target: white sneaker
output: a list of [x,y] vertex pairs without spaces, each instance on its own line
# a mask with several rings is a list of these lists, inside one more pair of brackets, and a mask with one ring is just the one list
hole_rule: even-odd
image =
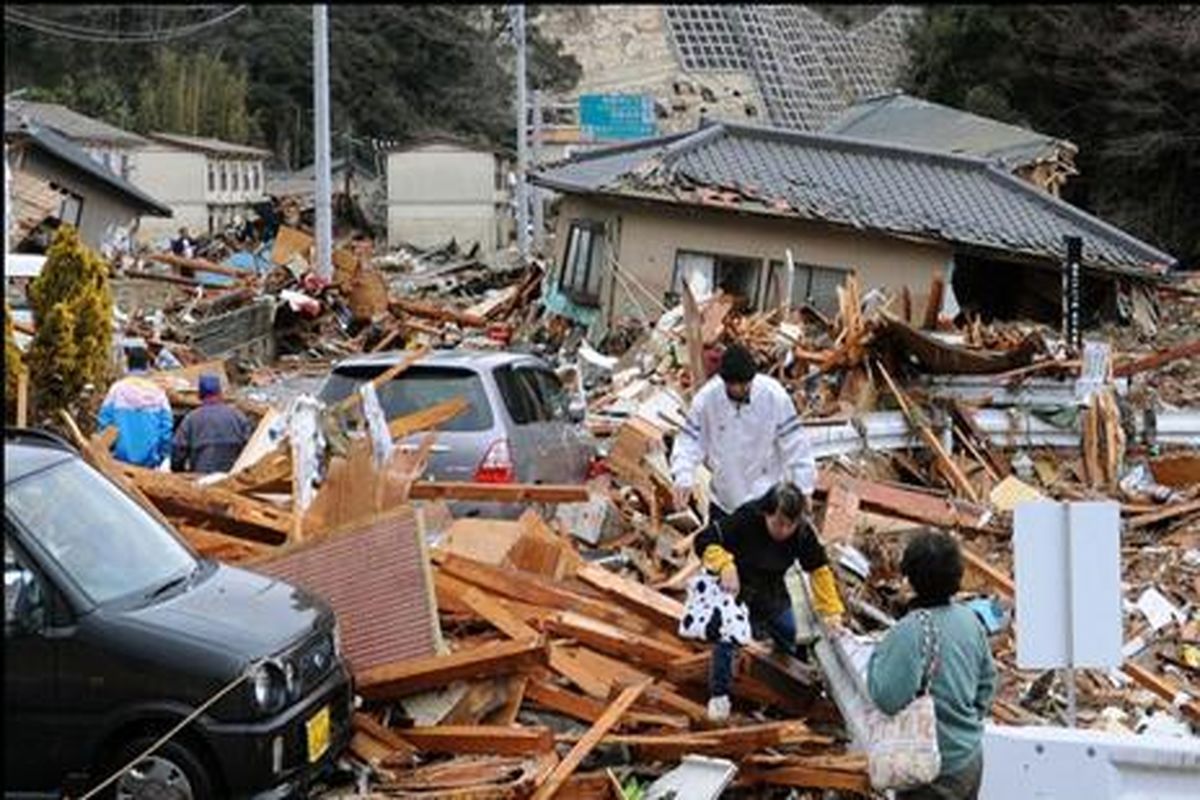
[[707,708],[707,717],[709,721],[716,722],[725,722],[729,717],[731,709],[730,699],[728,695],[710,697]]

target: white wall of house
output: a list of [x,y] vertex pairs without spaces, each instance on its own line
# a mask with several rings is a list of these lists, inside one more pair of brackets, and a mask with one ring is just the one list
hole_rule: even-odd
[[462,249],[466,249],[474,242],[479,242],[482,256],[488,258],[507,244],[509,194],[505,184],[506,170],[502,161],[494,154],[449,144],[431,144],[405,151],[389,153],[387,162],[388,244],[395,245],[406,242],[421,246],[441,244],[453,237]]
[[143,241],[155,241],[176,236],[180,228],[186,226],[193,235],[207,234],[228,224],[238,215],[246,216],[254,204],[264,199],[264,158],[224,158],[167,144],[153,144],[136,151],[131,178],[134,183],[171,208],[174,213],[173,219],[143,218],[139,239]]

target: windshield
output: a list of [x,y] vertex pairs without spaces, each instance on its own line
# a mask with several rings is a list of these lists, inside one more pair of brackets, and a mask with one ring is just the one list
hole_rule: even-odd
[[[462,413],[438,426],[440,430],[448,432],[470,432],[488,430],[494,423],[484,386],[478,375],[470,370],[438,367],[412,367],[382,387],[378,393],[381,406],[388,420],[422,411],[434,405],[458,397],[464,398],[469,405]],[[328,404],[339,402],[364,383],[382,373],[387,367],[355,367],[339,369],[331,374],[320,392],[320,399]]]
[[92,602],[99,604],[132,593],[149,593],[172,580],[190,574],[199,562],[163,525],[117,487],[78,459],[70,459],[6,487],[5,508]]

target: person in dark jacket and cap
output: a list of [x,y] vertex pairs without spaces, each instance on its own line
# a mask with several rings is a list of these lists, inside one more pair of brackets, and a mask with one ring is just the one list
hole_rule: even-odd
[[242,412],[224,401],[218,376],[211,374],[200,375],[198,387],[202,405],[189,413],[176,430],[172,458],[172,470],[178,472],[193,472],[201,474],[228,472],[235,462],[252,434],[251,424]]

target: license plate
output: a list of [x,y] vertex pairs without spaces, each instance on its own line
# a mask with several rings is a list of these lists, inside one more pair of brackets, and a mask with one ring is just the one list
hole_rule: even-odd
[[330,706],[325,706],[306,722],[308,760],[310,763],[315,762],[327,751],[330,741]]

